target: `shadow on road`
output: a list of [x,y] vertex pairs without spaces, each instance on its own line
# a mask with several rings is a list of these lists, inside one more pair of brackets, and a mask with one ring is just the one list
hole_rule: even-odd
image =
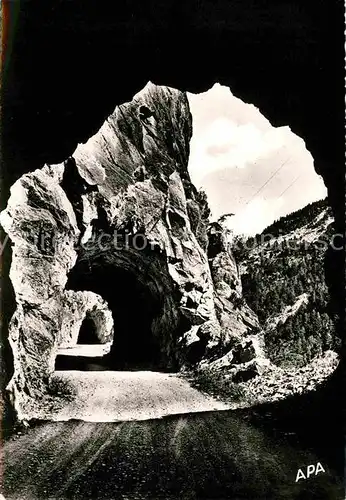
[[[3,492],[7,500],[80,499],[178,499],[266,499],[334,499],[342,499],[342,485],[335,472],[318,456],[300,445],[297,436],[289,442],[283,434],[278,433],[275,438],[256,425],[250,422],[253,415],[228,411],[195,414],[170,417],[158,420],[117,423],[90,423],[75,421],[52,423],[40,423],[21,435],[13,435],[4,445],[5,460]],[[298,469],[321,461],[326,472],[306,480],[295,482]],[[268,424],[271,417],[267,416]]]

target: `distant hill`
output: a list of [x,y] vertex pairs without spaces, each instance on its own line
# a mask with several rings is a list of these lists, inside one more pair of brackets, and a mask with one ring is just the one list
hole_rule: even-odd
[[326,198],[313,203],[310,203],[304,207],[286,216],[280,218],[266,228],[261,234],[272,234],[273,236],[277,236],[287,234],[305,225],[312,225],[315,218],[325,211],[329,215],[331,215],[331,210],[328,205],[328,199]]
[[316,356],[330,349],[338,350],[338,342],[335,336],[334,321],[329,309],[329,296],[324,274],[324,254],[333,232],[333,220],[331,210],[326,199],[310,204],[299,210],[274,222],[260,234],[248,239],[235,238],[233,242],[233,251],[239,263],[242,277],[243,294],[248,304],[258,316],[265,333],[265,344],[268,357],[275,363],[281,366],[304,366]]

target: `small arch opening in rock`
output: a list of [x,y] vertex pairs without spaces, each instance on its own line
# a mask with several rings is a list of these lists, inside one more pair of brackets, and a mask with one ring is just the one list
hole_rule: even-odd
[[141,105],[138,110],[140,119],[142,120],[146,120],[146,119],[151,117],[152,115],[153,117],[153,112],[146,106],[145,105]]
[[104,370],[106,368],[103,362],[103,345],[98,334],[97,327],[93,319],[88,312],[82,322],[75,347],[65,349],[64,352],[57,355],[55,361],[55,370],[83,370],[87,371],[96,370]]
[[95,323],[88,313],[82,323],[79,333],[78,337],[77,344],[101,344],[100,340],[97,334],[97,329]]

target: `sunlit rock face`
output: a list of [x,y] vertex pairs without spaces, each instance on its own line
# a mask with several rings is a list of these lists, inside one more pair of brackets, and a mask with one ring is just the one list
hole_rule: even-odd
[[[29,410],[35,401],[52,398],[51,382],[58,348],[75,346],[81,325],[86,316],[94,321],[99,341],[104,344],[114,339],[108,358],[108,367],[144,366],[151,369],[175,371],[192,364],[213,361],[234,348],[238,353],[231,357],[236,364],[256,358],[255,338],[260,335],[257,318],[242,299],[240,279],[235,261],[223,238],[222,230],[209,225],[207,201],[204,194],[197,191],[188,174],[189,143],[192,133],[192,120],[186,95],[179,91],[149,83],[131,102],[118,106],[95,135],[77,148],[73,156],[60,165],[48,166],[20,178],[13,186],[7,208],[1,215],[1,223],[9,235],[13,245],[11,277],[16,297],[17,308],[10,325],[10,340],[14,357],[14,374],[9,386],[19,418],[30,418]],[[242,357],[240,351],[243,345],[246,351]]]
[[227,229],[223,228],[218,222],[210,224],[208,231],[208,247],[207,251],[215,292],[215,306],[219,322],[224,331],[226,336],[236,336],[241,337],[247,334],[249,330],[257,334],[259,330],[259,325],[257,316],[249,307],[246,303],[242,295],[242,289],[241,278],[238,266],[231,249],[231,245],[228,241],[227,236]]

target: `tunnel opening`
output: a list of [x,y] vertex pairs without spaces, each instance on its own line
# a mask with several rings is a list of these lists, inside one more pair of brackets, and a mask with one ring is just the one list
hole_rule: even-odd
[[[95,354],[103,351],[98,348],[102,348],[102,344],[98,332],[97,327],[93,319],[89,313],[87,313],[81,324],[75,348],[64,350],[64,354],[58,353],[55,360],[55,370],[84,370],[88,371],[95,370],[103,370],[107,369],[103,359],[103,354]],[[83,355],[78,354],[83,352]]]
[[[67,287],[73,290],[87,290],[99,294],[107,303],[114,319],[114,339],[108,353],[102,356],[84,358],[80,356],[68,360],[57,355],[56,369],[96,370],[124,370],[177,371],[178,367],[175,362],[167,362],[165,339],[162,330],[165,303],[165,294],[158,283],[145,268],[139,271],[136,265],[122,267],[120,263],[116,265],[97,260],[91,264],[84,261],[79,262],[71,272],[69,276]],[[78,339],[78,343],[96,344],[100,342],[97,337],[95,325],[91,318],[86,317],[82,324]],[[174,330],[174,321],[169,326]]]
[[104,269],[98,274],[90,276],[91,286],[95,286],[106,300],[113,313],[115,335],[113,344],[108,358],[111,366],[116,366],[120,369],[154,369],[160,366],[160,351],[159,340],[155,337],[152,327],[154,319],[159,315],[161,308],[161,302],[158,296],[152,291],[148,285],[140,282],[135,274],[119,268],[110,268],[108,272],[108,285],[105,289],[106,278]]
[[97,334],[97,329],[95,323],[88,313],[82,323],[77,340],[77,344],[100,344],[100,340]]

